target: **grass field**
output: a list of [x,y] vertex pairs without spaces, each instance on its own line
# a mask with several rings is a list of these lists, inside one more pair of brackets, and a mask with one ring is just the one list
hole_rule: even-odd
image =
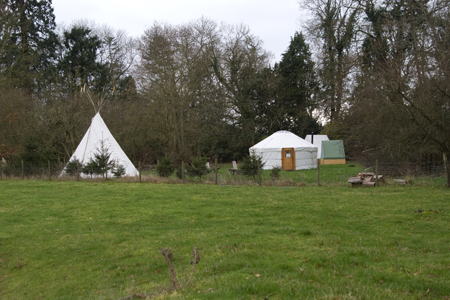
[[[161,184],[114,182],[69,182],[65,181],[1,180],[0,188],[0,299],[128,299],[142,297],[159,299],[450,299],[450,189],[429,186],[387,186],[376,188],[350,188],[346,186],[300,186],[290,187],[230,186],[190,184]],[[172,248],[178,280],[183,287],[175,291],[171,290],[169,267],[158,250],[167,247]],[[198,248],[201,258],[190,281],[192,267],[190,263],[193,246]]]

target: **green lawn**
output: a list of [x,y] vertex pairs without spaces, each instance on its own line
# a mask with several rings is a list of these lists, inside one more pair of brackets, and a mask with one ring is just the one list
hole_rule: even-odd
[[[346,186],[305,186],[286,187],[232,186],[184,184],[160,184],[113,182],[82,182],[1,180],[0,188],[0,299],[119,299],[138,294],[158,299],[430,299],[450,299],[450,190],[436,187],[390,186],[375,188],[350,188]],[[170,290],[169,269],[159,249],[167,247],[172,249],[179,282],[184,283],[189,279],[192,267],[189,263],[193,246],[199,249],[201,260],[190,283],[175,292]]]

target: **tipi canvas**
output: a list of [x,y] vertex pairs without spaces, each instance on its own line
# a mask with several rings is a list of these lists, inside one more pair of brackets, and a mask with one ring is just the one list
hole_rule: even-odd
[[[77,159],[84,165],[88,163],[92,159],[94,159],[94,154],[99,153],[102,146],[111,154],[110,158],[114,163],[122,165],[125,169],[125,174],[122,176],[138,176],[139,174],[138,170],[137,170],[114,138],[98,112],[91,121],[91,124],[80,143],[71,157],[69,161]],[[81,172],[80,177],[90,177],[92,176],[82,173]],[[111,171],[106,176],[112,177]],[[64,169],[61,174],[62,175],[66,174],[65,173]]]
[[296,170],[316,168],[317,166],[317,147],[294,134],[288,131],[278,131],[250,148],[250,152],[261,157],[264,164],[263,169],[272,169],[276,167],[280,167],[284,170]]

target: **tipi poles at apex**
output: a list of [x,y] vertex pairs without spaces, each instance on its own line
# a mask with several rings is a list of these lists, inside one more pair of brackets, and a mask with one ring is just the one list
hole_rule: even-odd
[[[107,98],[106,93],[101,97],[98,99],[97,103],[94,102],[90,94],[88,89],[86,89],[86,83],[81,89],[81,94],[86,94],[88,98],[93,106],[95,113],[99,113],[101,109],[104,105],[106,102]],[[113,89],[112,93],[114,94],[115,88],[114,86]]]

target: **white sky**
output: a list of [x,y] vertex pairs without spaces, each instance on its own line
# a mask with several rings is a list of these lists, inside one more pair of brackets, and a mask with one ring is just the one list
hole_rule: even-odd
[[228,24],[247,24],[250,28],[251,32],[263,40],[265,49],[274,54],[273,62],[279,62],[283,53],[289,45],[290,39],[296,31],[300,31],[305,17],[300,10],[298,0],[119,0],[52,0],[53,6],[57,24],[69,25],[74,21],[82,19],[93,21],[99,25],[105,24],[117,30],[124,30],[131,36],[140,37],[146,28],[150,27],[155,21],[163,21],[173,25],[181,24],[204,17]]

